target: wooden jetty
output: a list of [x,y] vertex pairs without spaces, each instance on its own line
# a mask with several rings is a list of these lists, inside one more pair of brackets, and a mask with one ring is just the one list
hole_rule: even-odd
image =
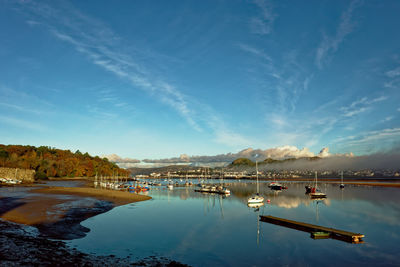
[[312,234],[318,232],[322,232],[329,233],[329,238],[331,238],[351,243],[363,243],[362,239],[364,236],[363,234],[350,232],[327,227],[310,224],[286,219],[272,216],[266,216],[260,215],[260,221],[266,222],[298,230],[311,233]]

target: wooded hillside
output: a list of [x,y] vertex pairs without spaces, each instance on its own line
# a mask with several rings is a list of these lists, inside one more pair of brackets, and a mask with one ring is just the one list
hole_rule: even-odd
[[69,150],[64,150],[43,146],[38,147],[17,145],[4,145],[0,144],[0,166],[3,167],[15,168],[32,169],[36,171],[35,178],[43,179],[49,177],[94,177],[96,174],[106,176],[118,175],[120,176],[129,175],[129,171],[118,167],[115,163],[111,163],[105,158],[101,158],[97,156],[93,157],[86,153],[83,154],[78,150],[74,153]]

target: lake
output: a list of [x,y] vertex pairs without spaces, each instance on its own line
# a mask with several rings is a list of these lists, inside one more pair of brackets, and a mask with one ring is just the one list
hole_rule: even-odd
[[[321,201],[312,200],[305,193],[304,186],[309,183],[299,182],[283,183],[289,188],[280,192],[269,190],[267,182],[260,182],[260,191],[266,200],[265,205],[258,209],[247,207],[247,198],[256,191],[256,183],[225,180],[232,193],[229,197],[194,192],[195,187],[175,187],[170,191],[164,186],[154,187],[147,193],[154,198],[148,201],[121,206],[82,222],[82,226],[92,229],[85,238],[68,241],[69,245],[87,253],[106,255],[113,254],[120,257],[130,256],[133,260],[150,256],[165,257],[194,266],[250,266],[283,265],[305,266],[310,265],[371,265],[400,266],[400,249],[398,245],[400,241],[400,188],[346,185],[344,190],[339,189],[339,184],[321,183],[319,187],[328,195],[328,199]],[[365,234],[364,243],[354,244],[332,239],[313,240],[308,233],[259,221],[259,215],[268,215]]]

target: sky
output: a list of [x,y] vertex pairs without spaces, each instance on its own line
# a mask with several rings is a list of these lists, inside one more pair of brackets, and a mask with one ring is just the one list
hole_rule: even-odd
[[398,32],[400,24],[400,1],[320,1],[274,1],[270,0],[242,1],[190,1],[20,1],[0,0],[0,143],[7,144],[41,145],[87,152],[93,155],[116,154],[124,158],[143,159],[173,158],[182,155],[212,155],[234,153],[250,148],[263,150],[284,147],[318,154],[322,148],[328,147],[330,153],[363,155],[392,150],[400,144],[400,36]]

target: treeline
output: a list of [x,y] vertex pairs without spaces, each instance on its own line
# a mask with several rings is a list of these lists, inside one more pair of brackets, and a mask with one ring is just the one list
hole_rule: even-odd
[[101,158],[97,156],[93,157],[86,153],[82,153],[78,150],[74,153],[69,150],[63,150],[45,146],[36,147],[32,146],[12,145],[4,145],[0,144],[0,166],[3,167],[15,168],[32,169],[36,171],[35,178],[38,179],[44,179],[50,177],[92,177],[96,175],[110,176],[114,175],[125,176],[129,175],[129,171],[118,167],[115,163],[109,162],[107,158]]

